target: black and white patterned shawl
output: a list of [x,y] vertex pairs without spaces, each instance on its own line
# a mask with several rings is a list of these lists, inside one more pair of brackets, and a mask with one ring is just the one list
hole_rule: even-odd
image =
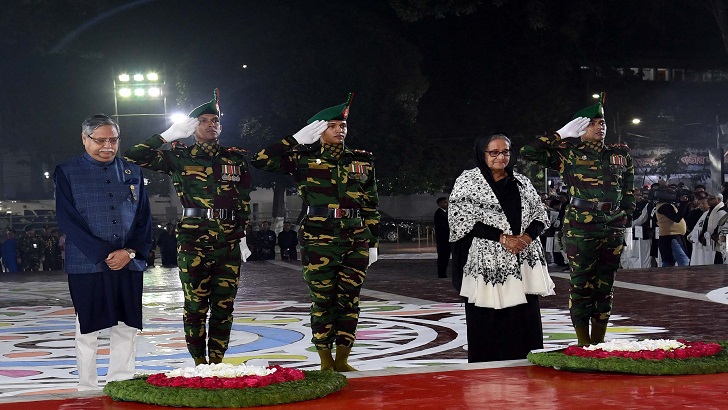
[[[448,217],[450,228],[450,241],[455,242],[466,236],[477,222],[500,229],[506,234],[520,234],[524,232],[514,233],[494,192],[477,167],[463,172],[457,179],[449,199]],[[521,264],[528,264],[532,269],[538,261],[545,267],[546,262],[540,241],[536,238],[518,255],[511,254],[498,242],[477,237],[473,239],[463,271],[464,276],[482,276],[485,283],[496,284],[504,284],[509,275],[521,280]],[[532,184],[524,175],[514,172],[514,176],[517,180],[521,199],[522,217],[521,229],[524,230],[535,220],[542,222],[547,229],[549,225],[549,219],[540,198]]]

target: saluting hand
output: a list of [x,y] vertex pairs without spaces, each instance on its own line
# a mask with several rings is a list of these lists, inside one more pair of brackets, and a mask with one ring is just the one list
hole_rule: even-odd
[[200,121],[196,118],[186,118],[178,122],[172,124],[170,128],[160,134],[164,140],[168,142],[172,142],[179,139],[186,138],[194,133]]
[[293,135],[293,138],[300,144],[312,144],[317,141],[328,126],[328,122],[321,120],[317,120],[307,125]]
[[591,120],[585,117],[579,117],[574,119],[565,125],[560,129],[557,132],[562,139],[571,138],[576,138],[581,136],[586,133],[585,129]]

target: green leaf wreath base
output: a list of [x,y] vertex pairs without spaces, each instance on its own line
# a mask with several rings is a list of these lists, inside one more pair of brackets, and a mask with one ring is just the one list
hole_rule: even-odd
[[588,358],[564,355],[561,351],[533,353],[528,354],[527,359],[534,364],[546,367],[552,367],[558,370],[579,371],[590,371],[613,372],[646,375],[671,375],[710,374],[728,372],[728,341],[718,342],[722,349],[719,353],[713,356],[687,359],[665,359],[661,360],[633,359],[617,357],[599,358]]
[[282,404],[310,400],[326,396],[343,388],[347,383],[346,377],[337,372],[329,371],[304,371],[306,377],[302,380],[280,383],[257,388],[231,389],[212,389],[165,387],[159,387],[146,383],[147,376],[123,381],[108,382],[102,391],[116,401],[131,401],[164,406],[202,408],[206,407],[221,408],[235,408]]

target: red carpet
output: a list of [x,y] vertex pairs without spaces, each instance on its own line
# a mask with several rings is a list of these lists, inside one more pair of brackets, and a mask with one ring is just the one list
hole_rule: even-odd
[[[318,400],[277,406],[257,407],[255,409],[318,409],[449,409],[568,409],[613,408],[628,409],[682,409],[686,408],[717,409],[728,409],[728,378],[727,374],[679,376],[642,376],[615,374],[566,372],[534,366],[503,368],[355,378],[349,380],[349,385],[340,391]],[[40,410],[136,410],[165,408],[138,403],[116,402],[105,396],[99,397],[0,404],[0,410],[15,410],[21,408]]]

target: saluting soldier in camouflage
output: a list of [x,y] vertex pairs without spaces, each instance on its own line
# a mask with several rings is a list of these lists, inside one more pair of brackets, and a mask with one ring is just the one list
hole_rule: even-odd
[[[359,313],[359,296],[368,266],[377,259],[377,236],[380,216],[377,210],[378,196],[372,155],[368,152],[348,149],[344,143],[347,132],[347,120],[352,93],[345,103],[321,111],[308,120],[308,125],[295,134],[260,151],[251,163],[261,169],[293,175],[298,184],[299,195],[308,206],[307,215],[302,223],[302,268],[312,301],[311,314],[312,341],[321,357],[321,370],[350,371],[356,370],[348,364],[348,358],[355,339]],[[332,358],[332,347],[336,344],[336,358]],[[301,144],[312,144],[320,140],[320,144],[312,147]]]
[[[128,160],[143,167],[169,174],[183,206],[183,214],[177,228],[179,273],[185,298],[183,319],[187,345],[196,365],[207,363],[206,350],[209,354],[209,363],[220,363],[228,346],[232,326],[234,302],[238,289],[241,258],[245,260],[249,254],[245,241],[240,241],[245,235],[245,227],[248,222],[251,184],[246,152],[237,148],[226,148],[217,143],[221,131],[219,103],[219,92],[215,88],[213,100],[194,109],[187,120],[173,124],[167,131],[131,148],[125,155]],[[189,148],[176,140],[194,134],[196,143]],[[159,149],[166,142],[173,142],[170,150]],[[208,311],[210,315],[208,329],[205,328]]]
[[[634,169],[628,146],[621,144],[605,145],[606,127],[603,107],[604,93],[599,102],[577,113],[574,119],[557,132],[542,136],[521,149],[522,156],[539,164],[558,171],[564,180],[572,199],[566,210],[564,221],[564,240],[571,270],[570,278],[569,303],[571,317],[580,346],[603,342],[612,308],[614,275],[618,268],[624,241],[624,228],[629,227],[635,206],[633,191]],[[590,321],[592,328],[589,334]]]
[[18,251],[21,262],[22,271],[40,271],[44,256],[45,245],[42,236],[36,235],[35,230],[31,225],[26,225],[24,228],[25,235],[19,239]]

